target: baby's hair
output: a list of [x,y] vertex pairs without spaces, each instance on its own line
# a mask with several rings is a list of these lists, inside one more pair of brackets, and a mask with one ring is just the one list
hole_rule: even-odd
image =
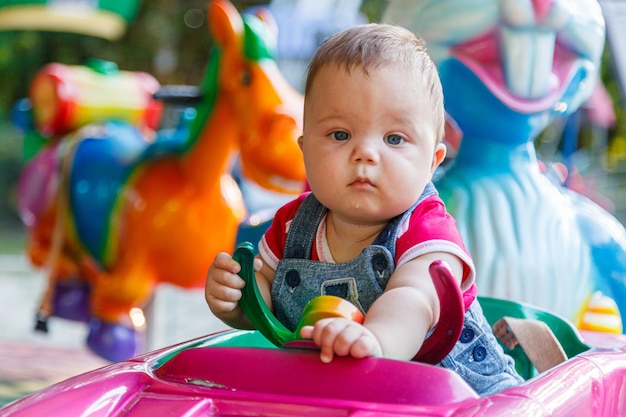
[[442,89],[437,69],[427,52],[425,42],[407,29],[397,26],[386,24],[371,23],[353,27],[338,33],[325,40],[318,49],[310,62],[305,87],[305,98],[308,93],[320,69],[329,65],[334,65],[339,69],[349,72],[357,67],[367,74],[369,70],[374,70],[386,65],[393,64],[403,65],[407,69],[423,75],[422,79],[415,82],[423,82],[431,101],[434,127],[438,142],[442,140],[444,134],[445,118]]

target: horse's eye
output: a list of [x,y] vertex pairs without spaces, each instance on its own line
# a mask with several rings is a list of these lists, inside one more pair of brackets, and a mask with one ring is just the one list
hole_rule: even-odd
[[242,85],[247,87],[247,86],[251,85],[252,81],[252,74],[250,70],[249,69],[245,69],[241,75],[241,79]]

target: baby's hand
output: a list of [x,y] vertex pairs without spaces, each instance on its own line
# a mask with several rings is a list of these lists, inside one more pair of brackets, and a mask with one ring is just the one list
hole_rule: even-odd
[[321,350],[320,358],[324,363],[328,363],[332,361],[333,355],[344,356],[350,355],[356,358],[362,358],[372,356],[382,356],[382,348],[378,340],[372,332],[362,325],[352,320],[341,318],[328,318],[320,320],[313,326],[304,326],[301,330],[300,336],[307,339],[312,339]]
[[245,283],[243,279],[237,275],[241,268],[239,264],[227,253],[219,253],[215,258],[209,269],[207,276],[205,290],[205,297],[211,311],[219,318],[224,318],[234,311],[238,308],[238,303],[242,295],[241,289],[244,287]]

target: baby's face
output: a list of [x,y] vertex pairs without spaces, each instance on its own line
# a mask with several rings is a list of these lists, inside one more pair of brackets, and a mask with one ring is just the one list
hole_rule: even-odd
[[368,77],[359,67],[349,72],[330,65],[320,70],[305,100],[304,131],[301,143],[309,184],[318,199],[337,215],[345,216],[354,222],[367,224],[386,221],[408,209],[417,199],[445,154],[445,145],[437,144],[430,102],[418,74],[408,72],[402,68],[389,65],[370,72]]

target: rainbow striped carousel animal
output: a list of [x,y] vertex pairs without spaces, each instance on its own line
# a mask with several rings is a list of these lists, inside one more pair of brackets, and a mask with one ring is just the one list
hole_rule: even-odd
[[[454,162],[436,184],[458,226],[477,267],[479,290],[484,295],[532,303],[556,312],[578,323],[581,327],[622,332],[621,316],[626,316],[626,230],[612,215],[588,199],[552,182],[540,170],[533,142],[553,119],[571,114],[590,96],[595,86],[605,39],[604,19],[599,3],[593,0],[391,0],[383,20],[403,25],[424,37],[441,74],[447,110],[464,134]],[[598,292],[614,301],[597,296]]]
[[[54,117],[70,118],[70,133],[57,129],[57,134],[25,168],[20,184],[21,210],[29,230],[28,255],[35,266],[48,267],[49,285],[40,308],[40,320],[61,312],[55,310],[55,292],[72,281],[86,282],[88,293],[89,347],[102,357],[115,362],[142,352],[143,308],[159,283],[169,283],[182,288],[202,287],[209,264],[218,251],[233,251],[238,227],[247,214],[242,195],[231,174],[235,158],[239,161],[242,175],[265,189],[294,194],[301,192],[305,185],[305,172],[296,139],[301,133],[302,96],[289,86],[278,69],[275,58],[276,30],[267,15],[241,15],[227,0],[211,0],[208,6],[208,25],[213,42],[205,77],[200,87],[200,103],[183,111],[182,122],[175,132],[160,132],[150,138],[150,130],[129,122],[129,105],[119,114],[80,126],[89,109],[79,100],[54,107],[54,103],[72,92],[80,71],[59,67],[47,68],[32,82],[31,97],[36,125],[40,131],[52,131]],[[45,203],[26,197],[31,189],[41,190]],[[62,70],[70,71],[65,79]],[[92,87],[98,83],[84,83]]]

